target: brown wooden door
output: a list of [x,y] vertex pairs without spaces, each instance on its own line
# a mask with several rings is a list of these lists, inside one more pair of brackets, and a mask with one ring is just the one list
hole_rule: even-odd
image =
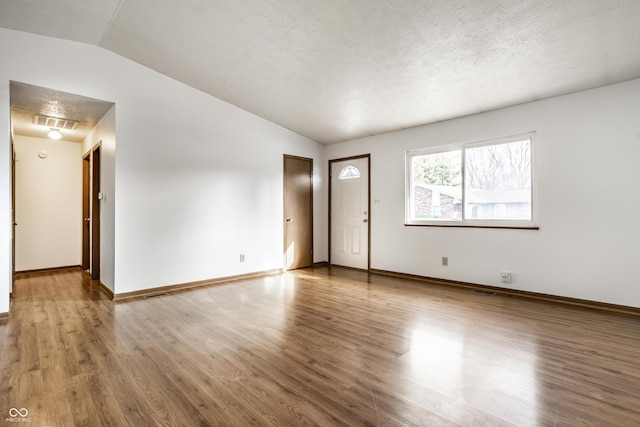
[[91,173],[91,193],[92,197],[91,206],[91,278],[95,280],[100,280],[100,209],[101,205],[100,194],[100,181],[101,149],[99,146],[92,152]]
[[284,155],[284,252],[285,266],[287,270],[313,266],[313,159]]
[[90,210],[90,201],[91,197],[90,188],[90,152],[83,159],[82,198],[82,264],[81,266],[83,270],[90,270]]
[[11,283],[10,292],[12,292],[13,282],[13,276],[15,273],[15,236],[17,223],[16,222],[16,214],[15,210],[16,202],[15,196],[16,190],[16,172],[15,168],[16,156],[15,149],[13,143],[13,138],[11,139],[12,157],[12,195],[11,205],[12,213],[12,231],[11,235],[12,253],[12,276]]

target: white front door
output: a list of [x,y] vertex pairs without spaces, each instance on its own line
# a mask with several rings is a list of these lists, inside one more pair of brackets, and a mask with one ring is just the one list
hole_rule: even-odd
[[369,243],[369,157],[333,162],[331,164],[331,264],[363,269],[368,269]]

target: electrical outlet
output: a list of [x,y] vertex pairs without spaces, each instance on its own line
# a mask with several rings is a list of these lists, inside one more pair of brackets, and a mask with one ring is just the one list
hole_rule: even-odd
[[240,262],[245,262],[245,254],[240,254]]
[[448,266],[448,257],[442,257],[442,266]]
[[509,272],[504,271],[500,273],[500,278],[502,283],[511,283],[511,273]]

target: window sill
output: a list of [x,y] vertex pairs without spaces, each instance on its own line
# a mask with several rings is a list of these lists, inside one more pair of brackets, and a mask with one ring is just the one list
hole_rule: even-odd
[[407,227],[425,227],[466,228],[496,229],[528,230],[539,230],[541,227],[533,225],[527,226],[523,226],[515,225],[511,226],[505,225],[483,225],[461,224],[453,224],[449,223],[443,224],[436,224],[432,223],[426,224],[419,224],[405,223],[404,225]]

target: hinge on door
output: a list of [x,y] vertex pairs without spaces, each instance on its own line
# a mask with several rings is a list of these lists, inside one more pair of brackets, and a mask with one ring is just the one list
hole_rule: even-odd
[[310,178],[314,177],[313,176],[313,172],[312,170],[309,174]]

